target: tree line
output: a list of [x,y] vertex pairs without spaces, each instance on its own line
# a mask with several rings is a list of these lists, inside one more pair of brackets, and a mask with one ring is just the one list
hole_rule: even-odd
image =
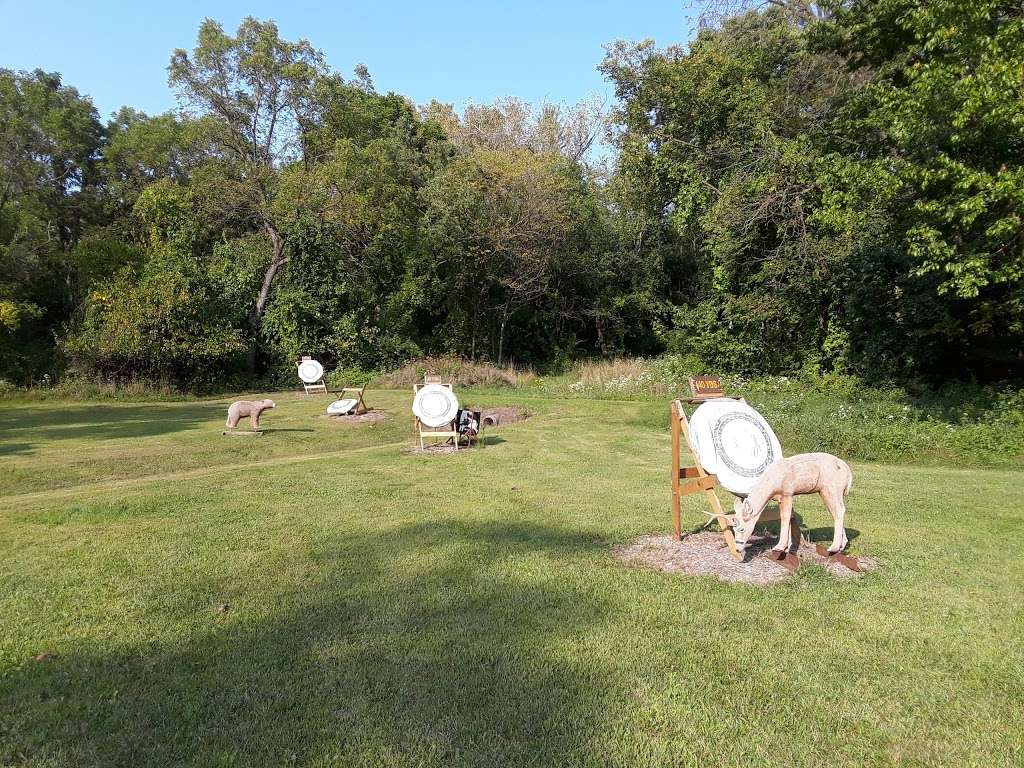
[[[380,370],[428,353],[551,366],[583,356],[679,352],[712,369],[742,372],[843,371],[872,379],[1017,378],[1024,372],[1024,15],[1019,1],[877,0],[716,3],[689,44],[657,49],[651,42],[610,44],[602,68],[617,96],[609,113],[593,102],[534,107],[512,98],[457,113],[446,104],[416,105],[398,94],[377,92],[365,67],[343,78],[308,41],[284,41],[273,23],[247,18],[232,35],[211,19],[201,25],[194,49],[174,51],[167,72],[181,109],[153,117],[124,106],[104,124],[90,101],[55,73],[0,71],[0,378],[19,385],[69,373],[111,379],[144,378],[200,390],[289,373],[299,354],[313,354],[330,366]],[[614,154],[595,162],[594,145],[603,139]]]

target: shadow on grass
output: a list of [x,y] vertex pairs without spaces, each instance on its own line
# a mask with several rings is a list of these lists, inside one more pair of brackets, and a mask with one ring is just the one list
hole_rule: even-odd
[[0,443],[0,455],[14,455],[18,454],[31,453],[34,447],[33,444],[27,443]]
[[97,405],[55,405],[51,407],[13,408],[0,410],[0,433],[17,433],[20,439],[37,437],[37,443],[66,439],[117,439],[161,435],[185,430],[210,421],[223,421],[226,410],[222,405],[213,403],[197,403],[184,405],[135,405],[129,406]]
[[[767,538],[759,539],[748,544],[747,551],[755,555],[774,546],[778,541],[780,525],[779,521],[771,521],[763,523],[757,522],[756,531],[759,535],[763,532],[767,534]],[[814,544],[820,543],[831,544],[833,536],[833,530],[832,526],[809,528],[801,525],[801,535]],[[846,526],[845,529],[849,543],[855,541],[861,534],[860,530]]]
[[[600,761],[601,702],[613,688],[612,671],[582,661],[572,646],[602,624],[613,608],[586,585],[535,568],[523,578],[517,559],[580,557],[600,546],[599,538],[538,524],[440,523],[411,525],[379,535],[327,541],[308,554],[314,578],[283,592],[239,595],[224,613],[207,604],[194,606],[188,624],[194,627],[182,641],[100,649],[88,647],[43,661],[29,660],[0,680],[0,763],[38,760],[71,765],[277,765],[313,762],[376,765],[557,765]],[[274,607],[266,618],[246,618],[261,615],[264,603]]]

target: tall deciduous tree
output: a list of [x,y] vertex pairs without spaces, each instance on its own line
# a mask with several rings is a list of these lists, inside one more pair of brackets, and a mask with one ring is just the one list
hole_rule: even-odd
[[978,0],[968,3],[957,0],[877,0],[845,4],[833,21],[817,30],[825,46],[845,54],[852,67],[870,73],[849,103],[839,130],[859,145],[863,165],[872,172],[891,174],[905,184],[910,204],[906,210],[905,241],[918,275],[938,282],[938,291],[960,307],[961,320],[952,331],[963,349],[973,349],[987,357],[987,364],[1005,373],[1024,368],[1024,200],[1024,7],[1019,0]]
[[584,188],[577,171],[560,156],[519,150],[506,152],[477,149],[457,159],[425,189],[428,206],[426,217],[439,260],[456,265],[457,278],[449,288],[455,303],[468,303],[471,308],[470,352],[474,354],[483,324],[496,324],[495,351],[499,364],[503,360],[508,323],[515,313],[537,301],[548,292],[559,256],[569,243],[579,220],[574,214]]
[[712,358],[717,364],[739,369],[790,369],[815,356],[839,332],[839,280],[851,255],[871,232],[852,216],[850,206],[835,206],[823,217],[836,175],[824,144],[832,101],[849,87],[851,78],[841,57],[809,51],[802,30],[779,11],[733,18],[720,29],[703,31],[688,49],[655,50],[648,44],[614,47],[603,65],[621,98],[618,168],[628,210],[639,209],[649,252],[661,244],[663,262],[676,273],[670,296],[677,331],[669,340],[682,351]]
[[198,166],[216,155],[216,148],[210,140],[210,120],[181,120],[170,112],[152,117],[129,107],[122,107],[107,124],[106,142],[100,167],[108,194],[108,203],[117,215],[125,215],[131,210],[145,186],[161,179],[169,179],[177,183],[187,183]]
[[84,231],[99,220],[96,164],[103,141],[103,129],[92,103],[63,82],[58,74],[39,71],[18,73],[0,69],[0,372],[22,378],[53,369],[52,350],[53,330],[64,320],[71,304],[69,271],[63,257]]
[[605,111],[603,103],[596,96],[569,106],[545,101],[538,108],[518,98],[506,97],[490,105],[468,105],[460,117],[449,104],[431,102],[424,110],[424,115],[442,125],[453,143],[462,150],[483,149],[503,151],[527,150],[539,153],[560,154],[572,163],[585,164],[588,160],[588,154],[605,129]]
[[[323,56],[306,41],[290,42],[282,39],[275,24],[246,17],[234,36],[226,34],[219,24],[209,19],[202,23],[194,51],[175,50],[168,68],[170,84],[176,88],[186,107],[210,118],[212,138],[219,150],[219,172],[207,175],[201,180],[209,184],[209,205],[228,219],[248,221],[266,234],[271,246],[271,256],[251,311],[254,332],[265,310],[275,276],[288,260],[288,229],[302,215],[300,199],[282,199],[280,179],[282,168],[303,161],[304,135],[315,122],[313,93],[318,80],[328,72]],[[289,184],[285,193],[303,186]]]

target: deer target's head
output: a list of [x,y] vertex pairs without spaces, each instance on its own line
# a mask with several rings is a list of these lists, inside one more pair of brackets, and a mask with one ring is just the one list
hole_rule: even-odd
[[746,499],[741,500],[737,499],[734,505],[734,513],[733,531],[737,550],[741,553],[745,551],[746,544],[753,533],[758,517],[754,512],[749,503]]

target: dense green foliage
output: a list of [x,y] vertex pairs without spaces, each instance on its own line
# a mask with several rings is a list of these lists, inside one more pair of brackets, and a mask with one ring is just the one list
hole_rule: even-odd
[[820,4],[772,2],[705,27],[689,45],[658,50],[649,43],[612,45],[602,68],[615,85],[618,102],[609,122],[615,167],[598,169],[587,158],[601,122],[590,106],[531,108],[511,98],[457,115],[445,104],[417,107],[399,95],[377,93],[364,67],[349,81],[336,74],[310,43],[283,41],[274,25],[247,18],[233,36],[212,21],[202,23],[194,51],[174,51],[167,71],[183,110],[153,117],[123,107],[104,127],[90,102],[54,74],[0,71],[0,377],[20,385],[73,370],[90,378],[155,380],[196,389],[287,373],[298,354],[314,354],[332,368],[382,369],[428,353],[549,366],[593,355],[681,353],[717,370],[745,373],[833,372],[871,378],[1011,380],[1024,374],[1024,20],[1019,2],[855,0]]
[[644,237],[665,266],[672,316],[665,342],[671,347],[741,371],[790,370],[806,365],[873,376],[903,374],[1003,376],[1021,373],[1024,201],[1020,162],[1024,148],[1023,19],[1020,4],[990,0],[973,4],[885,0],[843,4],[829,20],[799,25],[782,9],[744,15],[699,35],[688,49],[653,50],[649,44],[614,47],[604,65],[620,96],[619,174],[635,238]]

